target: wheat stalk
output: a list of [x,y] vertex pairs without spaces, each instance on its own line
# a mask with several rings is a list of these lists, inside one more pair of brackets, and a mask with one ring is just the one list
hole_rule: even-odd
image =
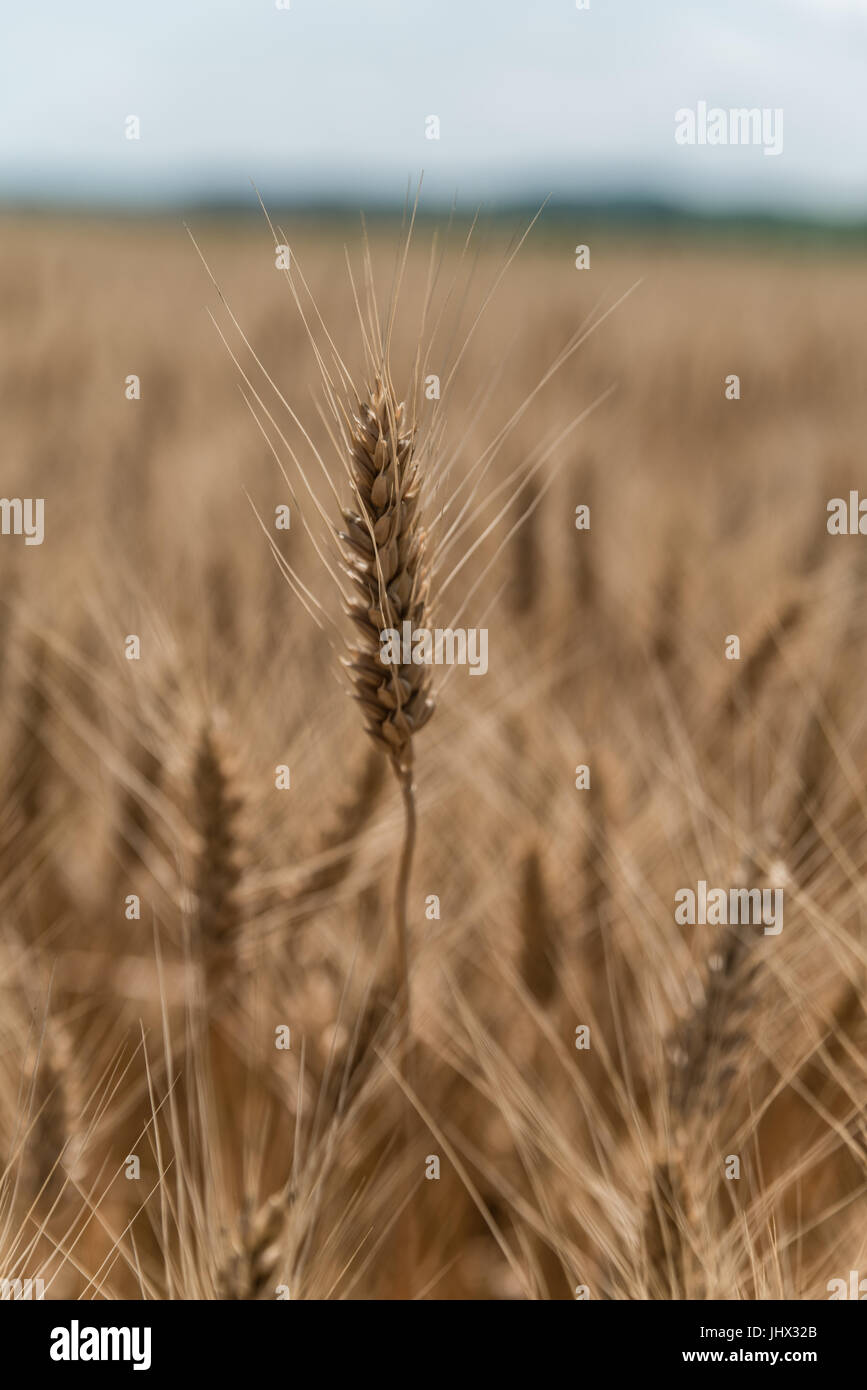
[[420,476],[414,445],[414,428],[405,424],[405,405],[398,400],[384,370],[352,420],[350,435],[350,474],[358,507],[343,510],[345,529],[338,532],[346,569],[355,590],[346,607],[356,632],[347,665],[368,733],[388,755],[403,798],[405,820],[404,839],[398,868],[395,901],[397,977],[402,1015],[409,1033],[410,1013],[407,895],[416,835],[416,814],[413,768],[414,737],[429,719],[434,709],[428,666],[409,664],[382,665],[381,633],[409,621],[414,629],[428,626],[429,575],[425,561],[425,533],[419,521]]
[[[408,621],[413,629],[428,627],[430,579],[426,562],[426,538],[419,515],[421,481],[413,425],[407,423],[404,403],[398,401],[385,368],[351,420],[349,470],[357,506],[343,511],[345,530],[338,531],[345,567],[354,588],[346,609],[356,631],[347,665],[368,734],[387,753],[403,799],[404,831],[395,887],[395,951],[397,1012],[403,1081],[411,1088],[411,1001],[407,901],[417,830],[417,816],[413,775],[414,738],[434,712],[429,669],[425,664],[381,663],[381,634]],[[405,1111],[405,1136],[408,1145],[411,1133],[409,1112]]]

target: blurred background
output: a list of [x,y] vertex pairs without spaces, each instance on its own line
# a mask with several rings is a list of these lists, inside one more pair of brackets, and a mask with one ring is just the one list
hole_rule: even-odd
[[[12,4],[4,12],[0,107],[0,189],[6,204],[155,208],[210,203],[247,206],[252,178],[272,205],[400,203],[405,183],[424,167],[429,196],[441,204],[533,202],[549,194],[558,203],[623,202],[726,214],[736,210],[832,220],[864,217],[867,126],[860,84],[867,44],[867,4],[862,0],[734,0],[722,7],[671,0],[657,7],[631,0],[578,7],[570,0],[504,4],[483,0],[468,9],[458,0],[372,0],[360,8],[350,0],[258,0],[252,5],[229,0],[157,0],[138,11],[97,0],[72,9],[57,0],[38,8]],[[781,158],[764,158],[759,149],[680,149],[672,138],[674,111],[703,101],[718,107],[783,107],[786,145]],[[124,139],[127,115],[139,115],[140,141]],[[427,115],[439,115],[440,140],[424,138]]]
[[[35,9],[12,3],[4,9],[0,98],[0,182],[4,203],[147,208],[212,203],[248,206],[251,178],[271,205],[400,203],[407,180],[424,168],[428,195],[442,205],[536,201],[545,196],[570,204],[610,200],[717,213],[739,210],[831,220],[864,217],[867,134],[861,79],[867,44],[867,4],[862,0],[732,0],[724,6],[668,0],[662,5],[595,0],[582,10],[571,0],[462,5],[459,0],[373,0],[361,7],[348,0],[258,0],[250,5],[231,0],[158,0],[138,10],[93,0],[72,10],[57,0]],[[673,141],[673,112],[703,100],[710,106],[784,109],[784,156],[764,159],[760,149],[682,149]],[[141,140],[126,141],[124,121],[131,114],[141,121]],[[440,140],[425,138],[425,118],[440,118]]]
[[[570,1297],[581,1282],[597,1297],[825,1297],[825,1281],[864,1266],[864,640],[866,567],[857,538],[828,536],[826,504],[864,479],[864,324],[867,319],[867,0],[589,0],[290,0],[151,0],[145,5],[6,1],[0,24],[0,460],[5,497],[45,498],[45,543],[0,536],[0,965],[0,1206],[0,1274],[46,1272],[54,1293],[269,1298],[283,1277],[296,1297]],[[320,414],[323,381],[307,329],[329,333],[361,388],[369,383],[353,289],[370,275],[384,310],[405,245],[404,209],[424,178],[391,347],[396,387],[409,391],[426,291],[428,370],[451,384],[423,417],[442,429],[444,495],[490,460],[439,579],[479,540],[434,616],[490,629],[486,678],[453,672],[417,750],[420,827],[411,903],[419,1082],[429,1123],[413,1153],[394,1151],[400,1098],[389,1070],[388,927],[400,803],[336,678],[335,650],[286,585],[259,522],[290,501],[291,527],[270,540],[327,608],[339,610],[283,474],[316,443],[341,490],[343,467]],[[785,931],[746,961],[673,924],[673,893],[698,881],[736,882],[786,883]],[[701,104],[782,111],[783,150],[675,142],[675,112]],[[409,1286],[395,1274],[392,1219],[407,1191],[416,1205],[418,1257]],[[275,241],[288,243],[305,316],[275,266]],[[718,1158],[736,1144],[745,1179],[720,1185]],[[672,1083],[671,1056],[690,1060],[693,1092]],[[419,1182],[420,1158],[443,1156],[442,1181]],[[292,1050],[274,1051],[274,1020],[292,1025]],[[142,1156],[141,1185],[122,1174],[128,1152]],[[591,1055],[574,1049],[580,1023],[595,1030]],[[742,662],[724,660],[727,635],[741,636]],[[591,792],[575,790],[579,764],[592,768]],[[127,635],[141,637],[141,660],[124,659]],[[274,767],[286,764],[292,791],[275,790]],[[187,1026],[192,997],[206,1023]]]

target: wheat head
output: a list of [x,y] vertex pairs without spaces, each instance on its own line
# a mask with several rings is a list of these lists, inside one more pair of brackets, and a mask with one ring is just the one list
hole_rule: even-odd
[[398,401],[388,381],[380,377],[352,420],[350,473],[358,506],[343,511],[346,529],[338,532],[346,568],[355,590],[347,609],[356,631],[348,667],[369,735],[387,752],[400,778],[412,765],[413,737],[430,719],[435,704],[430,693],[430,671],[425,665],[402,664],[385,667],[380,658],[380,635],[387,628],[399,629],[406,620],[415,628],[427,626],[430,579],[425,562],[425,534],[419,519],[420,475],[414,447],[414,429],[405,424],[405,404]]

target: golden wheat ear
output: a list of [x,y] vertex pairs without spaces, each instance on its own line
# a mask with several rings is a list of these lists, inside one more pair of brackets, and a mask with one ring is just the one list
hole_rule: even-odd
[[402,623],[409,621],[413,629],[428,626],[429,577],[425,558],[425,534],[419,518],[420,476],[414,448],[414,429],[405,425],[405,407],[380,377],[352,421],[350,437],[350,474],[358,507],[343,510],[345,529],[338,532],[344,563],[355,590],[347,610],[357,632],[348,667],[369,735],[387,751],[399,775],[412,765],[413,737],[433,714],[429,667],[410,663],[382,664],[381,637],[388,628],[402,632]]
[[[413,780],[414,738],[429,720],[434,710],[429,665],[409,662],[401,640],[400,660],[384,664],[382,643],[389,630],[402,640],[405,623],[412,630],[429,628],[429,575],[426,538],[421,519],[421,478],[413,424],[407,422],[406,404],[398,400],[384,366],[348,423],[348,470],[357,507],[343,510],[344,529],[337,531],[343,563],[353,588],[346,609],[356,631],[346,663],[368,735],[386,752],[401,790],[404,810],[404,832],[395,885],[395,940],[396,1010],[401,1043],[401,1076],[406,1090],[412,1087],[411,1056],[410,953],[408,919],[408,891],[416,838],[416,806]],[[408,1210],[400,1243],[403,1268],[399,1281],[409,1293],[416,1242],[413,1219]],[[411,1147],[411,1117],[404,1107],[404,1148]]]

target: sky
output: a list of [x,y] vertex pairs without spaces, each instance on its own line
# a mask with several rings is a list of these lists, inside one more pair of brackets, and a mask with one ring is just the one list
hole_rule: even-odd
[[[3,0],[0,9],[0,203],[28,199],[137,206],[215,197],[246,201],[254,179],[271,200],[398,200],[423,170],[427,198],[475,203],[545,196],[577,201],[616,197],[656,197],[696,208],[796,212],[831,218],[867,215],[867,0],[589,0],[589,9],[577,9],[576,0],[287,0],[214,0]],[[769,158],[758,145],[677,144],[675,112],[708,106],[783,109],[783,151]],[[425,138],[429,116],[439,117],[439,140]],[[126,139],[128,115],[140,122],[140,139]]]

